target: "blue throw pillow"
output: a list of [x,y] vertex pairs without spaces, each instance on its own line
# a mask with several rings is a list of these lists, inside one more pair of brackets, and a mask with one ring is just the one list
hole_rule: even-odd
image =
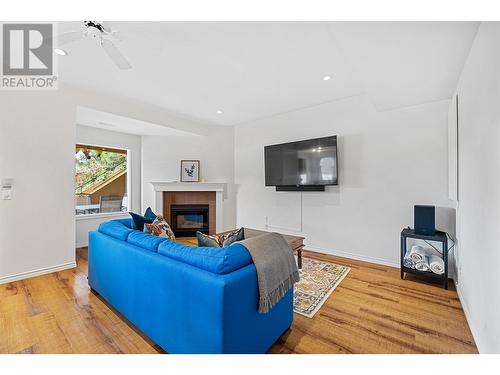
[[145,212],[144,217],[149,219],[153,219],[153,220],[157,218],[157,215],[152,211],[151,207],[148,207]]
[[148,207],[145,212],[144,216],[131,212],[128,213],[132,216],[132,229],[140,230],[142,232],[144,229],[144,225],[147,224],[152,224],[157,217],[158,216],[154,213],[150,207]]
[[129,212],[132,218],[132,229],[138,230],[142,232],[144,229],[144,225],[147,224],[151,224],[156,219],[152,218],[147,218],[144,216],[131,212]]

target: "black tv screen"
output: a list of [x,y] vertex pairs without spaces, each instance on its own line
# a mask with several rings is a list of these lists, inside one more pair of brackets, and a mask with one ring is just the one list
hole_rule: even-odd
[[266,186],[313,186],[338,185],[337,150],[337,136],[326,137],[295,142],[266,146],[265,149],[265,182]]

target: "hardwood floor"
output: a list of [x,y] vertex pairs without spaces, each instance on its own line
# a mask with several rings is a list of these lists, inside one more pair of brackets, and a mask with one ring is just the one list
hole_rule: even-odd
[[[293,325],[271,349],[269,353],[478,353],[455,290],[443,290],[439,285],[427,284],[410,280],[399,280],[399,269],[305,251],[303,256],[350,266],[352,270],[332,294],[313,319],[295,314]],[[11,283],[0,285],[0,353],[163,353],[161,349],[142,334],[119,313],[90,291],[87,282],[87,258],[86,249],[79,249],[77,253],[77,268]]]
[[400,280],[400,269],[306,251],[303,256],[351,267],[351,271],[331,295],[312,320],[296,313],[292,327],[271,349],[270,353],[478,353],[457,294],[452,285],[449,290],[444,290],[441,284],[430,284],[421,282],[414,276],[409,276],[404,280]]

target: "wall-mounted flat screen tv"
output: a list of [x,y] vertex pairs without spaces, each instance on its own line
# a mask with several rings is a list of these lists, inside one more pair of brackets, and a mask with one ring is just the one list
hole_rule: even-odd
[[324,190],[324,186],[329,185],[338,185],[337,135],[327,137],[267,146],[264,148],[265,158],[265,186],[276,186],[278,190]]

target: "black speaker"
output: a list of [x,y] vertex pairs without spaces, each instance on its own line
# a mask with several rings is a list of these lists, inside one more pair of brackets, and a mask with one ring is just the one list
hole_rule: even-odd
[[435,235],[435,206],[423,205],[414,205],[414,229],[415,233],[425,235]]

